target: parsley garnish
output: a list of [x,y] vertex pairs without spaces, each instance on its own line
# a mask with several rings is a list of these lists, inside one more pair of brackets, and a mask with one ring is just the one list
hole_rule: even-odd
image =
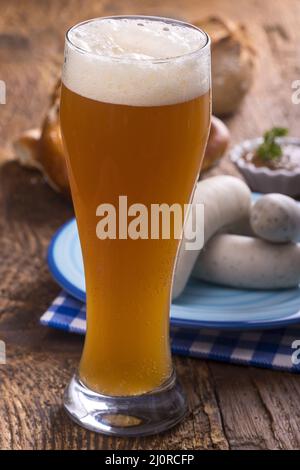
[[274,160],[280,158],[282,155],[282,149],[279,143],[276,142],[276,138],[286,136],[288,133],[288,129],[281,127],[275,127],[265,132],[263,136],[264,140],[262,144],[258,147],[255,154],[263,160]]

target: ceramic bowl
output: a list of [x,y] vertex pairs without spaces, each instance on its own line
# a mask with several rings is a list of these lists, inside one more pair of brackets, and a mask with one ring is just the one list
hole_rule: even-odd
[[[290,170],[278,169],[274,170],[267,167],[257,167],[253,164],[244,160],[243,156],[244,156],[246,152],[253,151],[262,143],[263,139],[260,138],[250,140],[246,140],[234,147],[230,152],[230,156],[231,160],[236,166],[245,179],[248,184],[253,191],[264,193],[281,193],[293,197],[300,196],[300,166],[295,170]],[[279,143],[300,146],[300,139],[291,137],[283,137],[276,140]]]

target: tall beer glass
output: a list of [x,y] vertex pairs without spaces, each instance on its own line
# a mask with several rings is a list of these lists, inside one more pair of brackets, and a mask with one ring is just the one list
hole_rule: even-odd
[[100,214],[97,208],[104,203],[116,208],[118,229],[121,222],[118,216],[120,196],[126,196],[127,206],[142,204],[149,209],[152,204],[183,205],[189,202],[199,173],[210,125],[210,46],[208,36],[196,27],[182,22],[164,18],[128,16],[93,19],[79,24],[70,29],[66,35],[65,58],[63,70],[61,104],[61,128],[66,150],[69,175],[84,262],[87,298],[87,329],[84,348],[78,372],[73,378],[65,394],[65,407],[74,420],[87,428],[108,434],[127,435],[144,435],[158,432],[173,426],[183,417],[186,410],[185,398],[176,379],[171,360],[169,333],[169,318],[171,286],[179,240],[175,237],[126,237],[117,230],[117,236],[99,236],[97,229]]

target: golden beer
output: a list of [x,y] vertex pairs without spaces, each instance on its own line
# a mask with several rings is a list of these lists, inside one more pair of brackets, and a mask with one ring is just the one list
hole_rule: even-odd
[[[111,58],[93,53],[85,63],[77,50],[67,51],[61,98],[61,127],[66,150],[69,176],[84,262],[87,298],[87,331],[79,371],[79,379],[83,385],[94,392],[111,397],[141,396],[159,388],[170,379],[172,372],[169,335],[169,315],[172,278],[179,242],[173,235],[168,239],[119,239],[99,239],[95,233],[99,218],[95,213],[99,204],[108,203],[118,208],[119,195],[127,196],[128,205],[139,203],[150,209],[152,204],[188,204],[200,170],[210,125],[210,103],[209,68],[203,71],[204,85],[192,82],[197,75],[193,63],[197,56],[188,58],[190,62],[186,67],[184,62],[173,69],[167,62],[154,64],[154,72],[147,69],[151,35],[151,22],[155,23],[155,32],[157,36],[157,20],[151,19],[147,38],[147,58],[136,56],[142,52],[135,50],[133,58],[127,54]],[[72,80],[82,60],[87,68],[80,81]],[[134,29],[129,20],[120,30],[120,42],[130,28]],[[98,67],[99,76],[94,74],[93,61]],[[179,55],[171,39],[169,48],[175,48],[175,56]],[[108,30],[101,26],[103,36]],[[84,88],[89,79],[92,86]],[[142,78],[134,82],[136,75]]]
[[144,393],[160,385],[170,375],[171,367],[169,344],[169,309],[172,274],[178,243],[174,236],[169,240],[130,240],[99,240],[96,236],[96,208],[100,201],[111,203],[117,208],[119,195],[128,195],[128,205],[140,202],[148,207],[153,203],[188,203],[200,167],[209,128],[209,93],[187,102],[164,106],[138,107],[97,102],[78,95],[63,86],[62,92],[61,125],[68,155],[69,172],[74,204],[84,259],[87,294],[88,328],[80,369],[80,377],[92,389],[111,395],[127,395]]

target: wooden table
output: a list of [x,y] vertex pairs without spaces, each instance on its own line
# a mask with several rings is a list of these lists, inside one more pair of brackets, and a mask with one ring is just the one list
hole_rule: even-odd
[[[0,367],[0,449],[174,449],[300,449],[300,377],[296,375],[185,358],[175,358],[178,373],[188,393],[190,410],[187,419],[173,430],[162,435],[139,439],[117,439],[100,436],[82,429],[71,422],[62,409],[62,393],[80,357],[83,338],[39,326],[39,318],[58,292],[59,288],[49,274],[45,260],[46,249],[53,232],[73,214],[70,205],[48,187],[37,172],[23,169],[13,161],[2,164],[0,175],[0,339],[5,340],[7,347],[7,364]],[[13,157],[11,142],[22,130],[39,125],[47,107],[48,97],[59,74],[63,53],[64,33],[69,26],[86,18],[104,15],[126,13],[154,14],[194,20],[209,13],[221,12],[246,23],[256,45],[258,58],[255,84],[237,114],[228,120],[234,142],[242,138],[255,136],[271,125],[288,125],[292,135],[299,135],[300,106],[291,104],[291,81],[300,78],[299,46],[300,42],[300,2],[296,0],[212,0],[208,1],[190,0],[125,0],[75,0],[29,1],[2,0],[0,22],[0,78],[7,82],[7,105],[0,105],[0,149],[2,159]],[[214,172],[235,173],[230,163],[225,160]]]

